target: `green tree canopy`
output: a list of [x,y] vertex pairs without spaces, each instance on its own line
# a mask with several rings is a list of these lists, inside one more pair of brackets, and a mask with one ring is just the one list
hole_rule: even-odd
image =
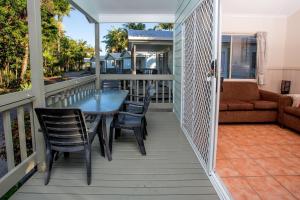
[[144,23],[126,23],[128,24],[124,24],[125,29],[130,30],[130,29],[133,30],[145,30],[145,26],[146,27]]
[[106,44],[106,51],[110,53],[121,52],[125,50],[128,46],[128,35],[126,30],[121,28],[113,28],[113,29],[108,31],[108,34],[104,36],[104,39],[106,40],[102,41]]
[[174,24],[172,23],[159,23],[158,25],[154,27],[154,30],[165,30],[172,31],[174,27]]
[[[30,81],[29,70],[28,28],[27,19],[27,0],[1,0],[0,3],[0,88],[17,88],[24,82]],[[43,64],[45,76],[61,75],[65,70],[77,70],[83,65],[83,57],[92,56],[94,49],[86,44],[84,41],[77,41],[67,37],[63,30],[62,21],[63,17],[69,15],[72,8],[68,0],[41,0],[42,35],[43,53],[44,62]]]

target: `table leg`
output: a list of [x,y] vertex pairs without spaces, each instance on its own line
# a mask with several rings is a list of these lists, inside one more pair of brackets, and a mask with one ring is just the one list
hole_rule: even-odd
[[109,143],[107,135],[106,120],[106,116],[103,116],[101,120],[102,122],[102,133],[104,142],[106,155],[109,161],[113,160],[112,159],[111,152],[109,147]]
[[[99,124],[97,128],[97,133],[99,141],[100,147],[100,152],[102,157],[105,157],[104,141],[103,139],[102,124],[102,120],[103,119],[101,119]],[[102,118],[102,116],[100,117]]]

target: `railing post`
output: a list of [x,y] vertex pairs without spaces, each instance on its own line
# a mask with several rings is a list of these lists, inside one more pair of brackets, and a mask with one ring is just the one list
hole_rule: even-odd
[[[43,76],[43,68],[42,45],[41,22],[41,0],[28,0],[27,3],[28,22],[29,36],[30,61],[32,91],[35,98],[33,105],[34,108],[39,107],[45,107],[45,92]],[[43,171],[45,168],[45,146],[43,136],[38,130],[39,126],[36,116],[34,114],[34,130],[35,146],[37,154],[37,158],[38,168],[39,171]]]
[[100,63],[100,36],[99,23],[95,23],[95,64],[96,80],[96,88],[97,90],[100,89],[100,66],[101,68]]

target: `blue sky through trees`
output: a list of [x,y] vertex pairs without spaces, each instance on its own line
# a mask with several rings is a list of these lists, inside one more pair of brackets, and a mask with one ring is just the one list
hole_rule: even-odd
[[[86,41],[89,45],[94,46],[95,41],[94,38],[94,24],[90,24],[87,20],[83,14],[76,10],[72,10],[69,16],[65,17],[64,16],[63,22],[64,30],[66,31],[66,35],[74,39],[78,39]],[[100,46],[101,50],[102,50],[101,55],[105,55],[105,43],[102,42],[104,37],[112,27],[118,28],[123,26],[124,23],[104,23],[100,24],[100,32],[101,42]],[[158,23],[145,23],[146,25],[146,29],[153,28]]]

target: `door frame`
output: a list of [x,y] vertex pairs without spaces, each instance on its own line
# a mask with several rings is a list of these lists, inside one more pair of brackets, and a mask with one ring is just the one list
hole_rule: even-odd
[[182,42],[181,49],[182,49],[181,54],[182,59],[181,60],[181,104],[180,125],[182,130],[190,144],[200,163],[205,170],[207,170],[207,174],[211,182],[214,187],[220,198],[225,200],[229,200],[233,199],[231,195],[227,189],[225,185],[215,170],[216,166],[217,143],[218,141],[219,104],[220,96],[220,86],[221,82],[220,78],[221,74],[221,43],[222,39],[221,24],[222,24],[221,17],[221,0],[214,0],[214,16],[218,16],[214,18],[214,40],[213,38],[215,44],[213,57],[218,61],[216,63],[215,76],[211,78],[217,79],[214,81],[212,81],[212,89],[212,99],[211,124],[211,134],[209,140],[210,144],[209,153],[209,163],[208,167],[206,166],[198,152],[196,146],[188,134],[183,127],[184,100],[185,97],[184,92],[184,86],[185,48],[185,25],[184,23],[186,20],[196,9],[204,0],[200,0],[193,10],[184,18],[180,26],[181,26],[182,35],[181,38]]

